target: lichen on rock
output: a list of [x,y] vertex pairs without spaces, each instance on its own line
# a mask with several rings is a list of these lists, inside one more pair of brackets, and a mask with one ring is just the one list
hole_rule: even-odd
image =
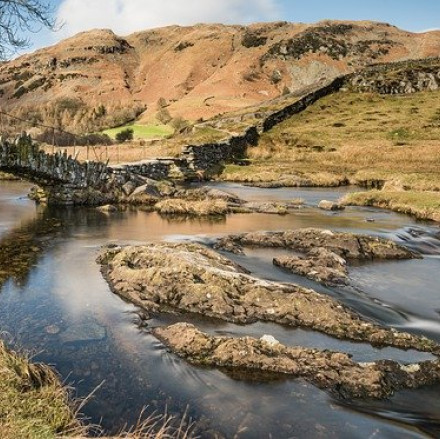
[[243,324],[258,321],[268,321],[295,327],[309,328],[342,339],[367,342],[377,346],[392,346],[407,349],[413,348],[422,351],[440,353],[440,348],[435,342],[425,338],[380,327],[362,318],[343,304],[327,296],[293,284],[285,284],[258,279],[248,274],[243,268],[212,250],[198,244],[178,243],[151,243],[141,246],[115,247],[104,249],[98,259],[103,267],[103,272],[114,291],[121,296],[150,312],[175,311],[200,314],[205,316]]
[[179,323],[168,327],[160,327],[153,330],[153,334],[178,355],[197,365],[206,365],[230,369],[237,369],[250,372],[259,371],[286,375],[295,378],[302,378],[342,398],[385,398],[391,396],[397,390],[408,388],[415,388],[440,381],[440,362],[437,360],[408,365],[402,365],[392,360],[385,360],[369,363],[357,363],[346,353],[300,347],[287,347],[279,343],[270,343],[263,338],[259,340],[248,337],[237,338],[209,336],[190,324]]
[[327,230],[312,228],[307,228],[281,232],[256,232],[226,236],[217,241],[214,248],[242,255],[245,247],[279,248],[287,249],[300,254],[295,254],[274,258],[272,263],[295,273],[325,284],[334,285],[348,284],[348,277],[347,262],[354,260],[361,260],[408,259],[420,257],[419,255],[389,240],[350,233],[340,233]]

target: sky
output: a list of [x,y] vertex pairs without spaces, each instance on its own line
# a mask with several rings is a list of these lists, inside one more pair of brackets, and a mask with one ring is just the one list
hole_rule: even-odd
[[434,29],[440,29],[440,0],[46,0],[51,2],[57,18],[63,25],[59,31],[54,33],[45,30],[29,35],[31,50],[55,43],[78,32],[95,28],[109,28],[122,36],[136,31],[173,24],[186,25],[205,22],[218,22],[232,24],[243,24],[259,21],[271,21],[314,22],[325,19],[368,20],[387,22],[407,30],[417,32]]

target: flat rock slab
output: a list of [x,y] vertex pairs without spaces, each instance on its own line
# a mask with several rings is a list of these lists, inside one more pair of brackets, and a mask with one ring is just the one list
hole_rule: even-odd
[[178,355],[197,365],[212,366],[252,372],[259,371],[288,375],[294,378],[304,378],[317,386],[343,398],[385,398],[390,396],[398,389],[413,388],[440,382],[440,362],[437,360],[408,365],[401,365],[395,361],[385,360],[372,363],[356,363],[345,353],[299,347],[287,347],[266,336],[258,339],[248,337],[240,338],[216,337],[205,334],[192,325],[185,323],[179,323],[171,326],[153,329],[153,334]]
[[354,260],[364,260],[409,259],[421,256],[389,240],[369,236],[334,232],[327,230],[311,228],[280,232],[257,232],[226,236],[217,241],[214,248],[237,254],[243,254],[246,247],[281,248],[290,250],[303,254],[274,258],[273,263],[292,272],[327,285],[344,285],[349,283],[347,267],[347,262]]
[[328,230],[313,228],[306,228],[280,232],[254,232],[227,236],[220,239],[215,246],[218,249],[224,250],[239,254],[244,252],[243,247],[252,247],[283,248],[305,253],[317,248],[324,248],[335,253],[345,259],[363,260],[384,259],[409,259],[419,257],[419,255],[389,240],[380,238],[350,233],[333,232]]
[[103,272],[114,292],[148,311],[157,312],[176,310],[183,312],[195,313],[237,323],[249,323],[257,321],[269,321],[296,327],[310,328],[338,338],[367,342],[377,346],[391,346],[430,352],[440,352],[440,346],[426,338],[379,327],[364,319],[341,303],[323,294],[292,284],[286,284],[262,280],[249,275],[244,269],[216,252],[198,244],[178,243],[151,243],[141,246],[133,246],[104,248],[97,260],[102,264]]
[[344,285],[348,284],[348,273],[346,261],[340,256],[333,252],[321,247],[318,247],[308,252],[305,256],[284,256],[273,259],[274,265],[282,267],[300,275],[308,277],[310,279],[329,285]]
[[99,341],[105,339],[106,335],[106,329],[98,324],[92,323],[85,323],[83,324],[73,325],[69,327],[63,332],[59,336],[63,343],[69,343],[88,342]]

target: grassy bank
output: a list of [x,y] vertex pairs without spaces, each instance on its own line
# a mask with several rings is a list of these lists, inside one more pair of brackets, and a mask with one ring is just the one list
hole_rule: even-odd
[[[87,430],[77,419],[67,390],[61,384],[57,375],[47,366],[39,364],[32,364],[26,357],[17,355],[6,348],[0,340],[0,439],[88,439]],[[130,430],[108,439],[190,439],[196,437],[193,431],[193,425],[183,413],[181,420],[167,414],[153,414],[145,420],[141,421]]]
[[69,404],[67,391],[62,387],[57,377],[49,367],[42,365],[32,364],[26,359],[11,352],[0,342],[0,435],[2,439],[47,439],[54,438],[60,434],[70,436],[82,432],[79,423],[75,420],[73,411]]
[[0,171],[0,181],[7,181],[18,180],[19,178],[14,176],[14,175],[4,172]]
[[419,219],[424,219],[440,221],[440,192],[434,192],[394,191],[378,190],[368,192],[347,194],[342,201],[344,205],[367,206],[371,206],[389,209],[398,212],[412,215]]
[[247,167],[228,166],[226,170],[225,179],[239,181],[288,181],[299,177],[309,179],[319,184],[334,180],[335,185],[342,177],[356,183],[377,179],[398,182],[407,189],[428,190],[440,189],[438,174],[440,167],[440,91],[400,96],[389,96],[341,92],[322,99],[300,114],[294,116],[262,135],[259,145],[249,150],[251,165]]

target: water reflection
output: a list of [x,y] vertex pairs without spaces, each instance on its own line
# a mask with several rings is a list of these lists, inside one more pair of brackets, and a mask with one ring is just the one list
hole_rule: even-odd
[[[23,275],[6,275],[0,296],[0,329],[9,332],[12,344],[33,350],[37,359],[54,365],[67,381],[74,384],[80,397],[86,395],[103,382],[93,401],[85,407],[85,413],[94,422],[100,422],[111,433],[127,423],[135,422],[143,405],[150,405],[146,413],[167,408],[172,413],[183,413],[188,405],[190,415],[197,419],[204,437],[351,438],[379,437],[384,438],[420,438],[435,434],[440,423],[440,409],[433,402],[435,392],[431,388],[397,394],[392,400],[379,403],[351,402],[343,406],[318,389],[301,381],[279,380],[266,382],[243,380],[238,376],[216,370],[193,367],[168,352],[140,323],[137,309],[111,293],[95,262],[96,255],[101,245],[111,242],[137,243],[152,240],[196,239],[209,244],[218,235],[259,230],[280,230],[311,226],[378,234],[401,240],[406,227],[422,227],[404,216],[368,209],[351,209],[333,216],[309,206],[287,217],[257,214],[228,216],[221,221],[195,220],[178,221],[150,213],[131,209],[105,215],[93,209],[48,209],[37,213],[32,205],[21,206],[24,188],[18,187],[5,205],[5,188],[0,183],[0,224],[8,224],[0,244],[3,254],[13,252],[13,242],[21,242],[19,254],[23,254]],[[328,289],[274,268],[266,255],[257,252],[242,259],[256,275],[301,282],[346,301],[354,308],[385,324],[414,325],[412,330],[426,333],[426,328],[411,316],[416,315],[434,323],[438,317],[432,304],[437,300],[435,284],[427,273],[436,272],[440,260],[432,257],[414,261],[356,266],[351,270],[356,289],[350,290]],[[405,362],[428,358],[426,354],[388,349],[378,350],[365,345],[340,341],[312,331],[296,330],[272,324],[241,326],[190,316],[163,315],[147,323],[151,326],[166,324],[176,320],[188,319],[210,333],[234,336],[272,334],[285,343],[346,350],[359,360],[368,361],[379,358],[395,358]],[[12,231],[10,211],[15,209],[19,224]],[[39,246],[38,252],[27,252],[34,244]],[[427,225],[421,226],[430,233],[437,230]],[[416,282],[409,281],[408,272],[416,276]],[[321,191],[316,198],[331,198]],[[3,265],[8,266],[8,259],[3,256]],[[433,393],[424,400],[426,390]],[[365,222],[373,216],[375,222]],[[58,225],[46,228],[46,224]]]

